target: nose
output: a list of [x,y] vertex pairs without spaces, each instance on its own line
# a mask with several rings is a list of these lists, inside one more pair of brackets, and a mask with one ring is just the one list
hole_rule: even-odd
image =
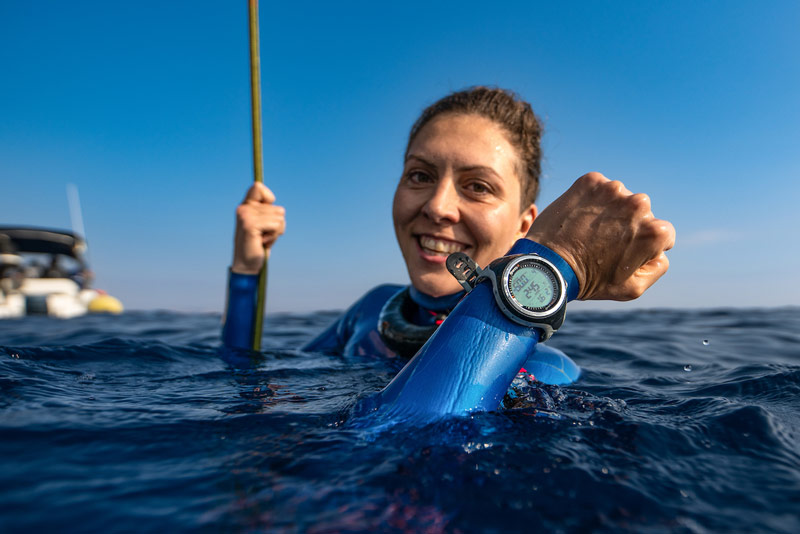
[[434,222],[439,223],[446,222],[453,223],[457,223],[460,217],[459,206],[460,198],[452,178],[445,176],[440,179],[436,185],[431,191],[431,195],[428,199],[423,208],[423,213]]

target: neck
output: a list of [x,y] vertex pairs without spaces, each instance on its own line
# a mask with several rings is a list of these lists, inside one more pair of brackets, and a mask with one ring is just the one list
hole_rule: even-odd
[[409,292],[412,300],[421,307],[430,310],[439,312],[452,310],[465,294],[464,290],[456,293],[439,297],[433,297],[418,290],[412,285]]

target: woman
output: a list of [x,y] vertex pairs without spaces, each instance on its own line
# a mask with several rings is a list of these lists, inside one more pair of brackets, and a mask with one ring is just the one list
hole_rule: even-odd
[[[632,195],[620,182],[612,182],[595,173],[584,176],[537,219],[536,196],[539,188],[541,127],[530,106],[506,90],[477,87],[451,94],[425,109],[410,131],[402,174],[393,199],[394,228],[412,284],[408,287],[383,285],[371,290],[326,331],[306,345],[303,350],[357,354],[412,355],[464,294],[445,266],[447,255],[458,251],[466,253],[482,266],[505,254],[518,239],[528,236],[558,254],[574,271],[582,299],[607,298],[625,300],[637,297],[666,271],[668,264],[664,255],[675,239],[671,224],[653,217],[647,195]],[[255,184],[237,210],[237,224],[224,339],[229,346],[249,347],[256,279],[264,258],[285,228],[284,209],[274,204],[275,196],[262,184]],[[544,374],[556,359],[564,372],[547,375],[546,382],[565,383],[577,377],[577,368],[564,354],[540,347],[524,367],[545,361]],[[397,300],[403,312],[391,316],[410,324],[390,325],[379,332],[378,316]],[[424,335],[409,347],[402,344],[416,332]]]

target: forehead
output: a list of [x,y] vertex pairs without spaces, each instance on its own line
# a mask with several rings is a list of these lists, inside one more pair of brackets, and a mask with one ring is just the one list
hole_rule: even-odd
[[515,149],[509,142],[503,129],[493,121],[478,115],[446,114],[435,117],[420,130],[409,147],[407,157],[416,156],[436,164],[448,164],[458,167],[480,166],[489,167],[502,176],[516,176],[518,157]]

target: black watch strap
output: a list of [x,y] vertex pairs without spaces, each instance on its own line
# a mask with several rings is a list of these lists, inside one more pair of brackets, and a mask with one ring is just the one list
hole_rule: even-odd
[[475,287],[478,279],[482,273],[482,271],[475,261],[471,259],[468,255],[462,252],[457,252],[449,255],[446,261],[446,266],[448,270],[456,279],[468,293]]

